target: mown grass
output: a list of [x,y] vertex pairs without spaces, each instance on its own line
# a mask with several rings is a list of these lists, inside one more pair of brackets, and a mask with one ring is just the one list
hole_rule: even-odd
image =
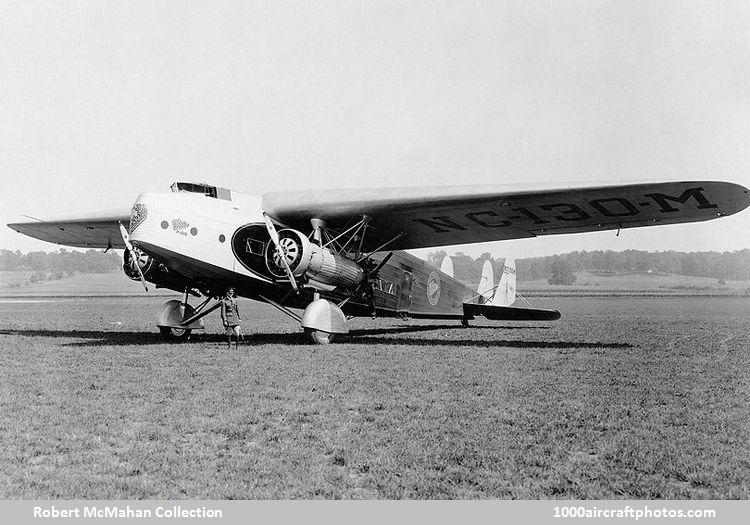
[[739,298],[612,298],[558,299],[552,304],[564,312],[563,321],[546,325],[476,323],[471,329],[455,328],[453,323],[356,320],[351,336],[327,348],[306,344],[295,324],[269,308],[245,302],[241,304],[250,341],[238,350],[226,350],[218,319],[208,318],[208,332],[183,345],[162,344],[150,323],[161,298],[140,298],[0,305],[0,498],[746,498],[750,496],[750,300]]
[[570,285],[551,285],[545,280],[519,281],[518,286],[519,292],[528,296],[548,295],[561,296],[612,295],[687,295],[745,296],[750,288],[750,281],[728,281],[721,285],[715,278],[671,274],[645,273],[605,274],[584,271],[576,273],[576,282]]
[[[68,277],[31,283],[28,278],[35,272],[27,271],[6,271],[0,273],[0,297],[42,297],[65,296],[75,297],[83,295],[88,297],[105,296],[143,296],[147,295],[140,282],[129,279],[123,272],[119,271],[104,273],[78,273]],[[157,289],[150,283],[148,295],[168,295],[174,293],[163,289]]]

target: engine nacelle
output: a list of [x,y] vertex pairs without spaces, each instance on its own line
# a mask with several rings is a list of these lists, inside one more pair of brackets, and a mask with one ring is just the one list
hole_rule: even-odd
[[140,276],[136,267],[136,265],[140,267],[145,279],[151,281],[158,269],[158,264],[152,257],[138,249],[137,247],[134,247],[135,257],[132,256],[130,250],[125,250],[124,257],[123,270],[127,277],[136,281],[140,281]]
[[[364,271],[355,261],[312,243],[306,236],[297,230],[285,229],[278,232],[279,240],[287,262],[292,272],[295,277],[306,276],[309,280],[319,282],[333,287],[354,288],[364,281]],[[269,243],[266,250],[266,262],[268,270],[276,277],[283,278],[287,276],[284,265],[273,243]]]
[[145,279],[158,287],[171,289],[177,291],[183,291],[190,281],[178,273],[170,270],[166,265],[158,261],[138,248],[134,246],[135,258],[132,257],[129,250],[125,250],[123,269],[126,276],[135,281],[140,281],[140,277],[135,265],[139,265]]

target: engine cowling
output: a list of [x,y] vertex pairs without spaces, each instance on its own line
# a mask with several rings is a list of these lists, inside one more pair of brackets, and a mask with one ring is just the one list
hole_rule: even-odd
[[[285,229],[278,232],[281,250],[294,276],[298,278],[304,276],[311,280],[333,287],[354,288],[361,284],[365,277],[363,269],[353,260],[312,243],[303,233],[292,229]],[[276,277],[281,278],[286,277],[285,267],[273,243],[269,243],[266,250],[266,264],[269,272]]]
[[132,257],[129,250],[125,250],[124,255],[124,259],[123,270],[127,277],[135,281],[140,281],[140,277],[135,265],[139,265],[144,277],[147,281],[156,285],[157,287],[166,288],[181,292],[192,282],[182,275],[169,269],[166,265],[140,250],[138,247],[134,246],[135,258]]
[[137,270],[136,265],[140,267],[145,279],[151,281],[151,280],[156,272],[158,264],[153,258],[136,247],[134,247],[135,257],[132,256],[130,250],[125,250],[124,254],[123,271],[129,278],[136,281],[140,281],[140,276]]

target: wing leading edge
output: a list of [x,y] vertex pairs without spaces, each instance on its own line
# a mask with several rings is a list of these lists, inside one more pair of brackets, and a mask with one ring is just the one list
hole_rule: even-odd
[[[322,218],[330,229],[343,229],[364,215],[372,217],[363,249],[371,250],[401,234],[396,241],[388,245],[388,249],[408,249],[524,238],[554,234],[589,232],[614,229],[704,221],[737,213],[750,205],[750,190],[734,183],[707,181],[687,181],[554,189],[525,186],[395,188],[276,192],[263,195],[263,209],[281,224],[304,231],[310,230],[310,218]],[[35,220],[9,224],[15,231],[49,242],[83,248],[124,248],[117,223],[129,224],[131,209],[123,209],[49,220]]]
[[330,229],[343,228],[354,219],[367,215],[372,217],[367,249],[372,249],[381,243],[403,233],[388,249],[407,249],[525,238],[543,235],[590,232],[614,229],[704,221],[736,213],[750,205],[750,193],[747,188],[733,183],[709,181],[685,181],[555,189],[520,187],[449,187],[354,189],[330,191],[300,191],[267,193],[263,198],[263,209],[282,224],[304,231],[310,230],[310,218],[322,218]]
[[128,225],[131,215],[130,208],[48,220],[37,220],[8,224],[11,229],[34,238],[53,243],[69,246],[84,248],[105,248],[109,247],[121,249],[125,247],[119,229],[119,222]]

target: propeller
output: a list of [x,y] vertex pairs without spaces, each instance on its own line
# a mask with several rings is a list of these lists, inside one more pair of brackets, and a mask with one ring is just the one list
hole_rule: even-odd
[[133,261],[133,265],[136,269],[138,273],[145,290],[148,291],[148,289],[144,275],[138,262],[138,255],[129,239],[129,235],[126,229],[122,223],[118,221],[119,226],[121,235],[126,247],[130,254],[131,261]]
[[270,218],[267,213],[263,212],[263,216],[266,227],[276,250],[276,256],[274,259],[275,263],[281,262],[290,280],[290,283],[295,292],[299,293],[298,287],[295,278],[287,260],[287,252],[286,250],[287,246],[283,246],[279,238],[279,236]]

